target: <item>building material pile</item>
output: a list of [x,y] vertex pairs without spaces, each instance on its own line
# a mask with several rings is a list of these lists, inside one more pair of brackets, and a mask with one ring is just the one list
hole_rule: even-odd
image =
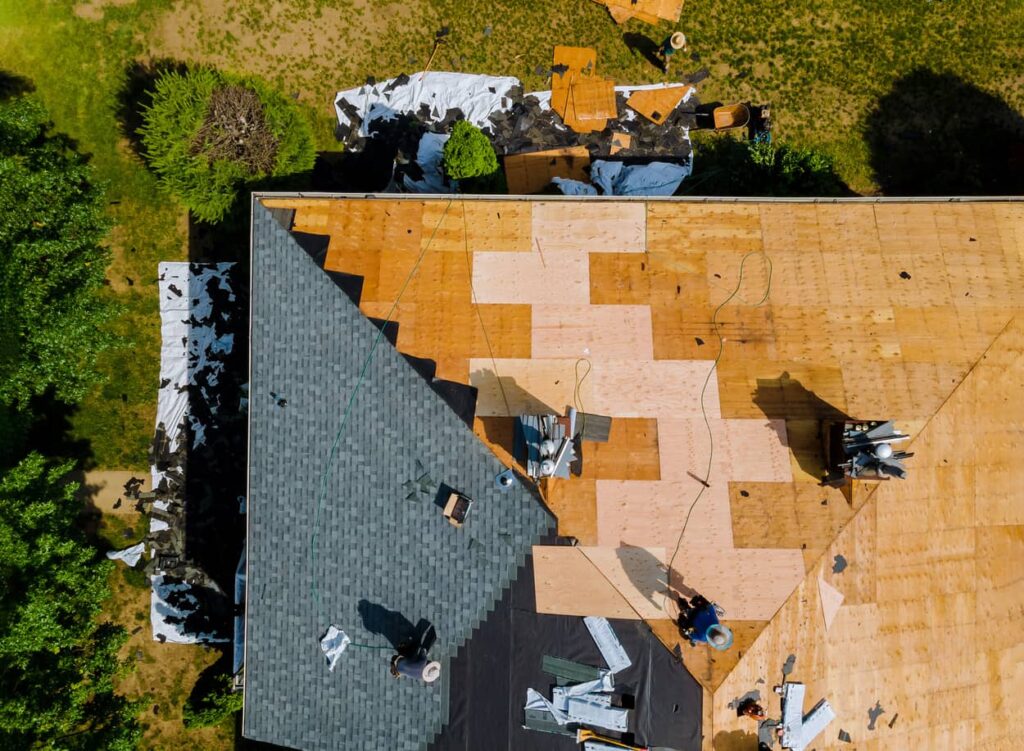
[[663,20],[675,23],[679,21],[684,0],[593,0],[596,2],[607,7],[610,14],[617,24],[622,24],[633,18],[655,25]]

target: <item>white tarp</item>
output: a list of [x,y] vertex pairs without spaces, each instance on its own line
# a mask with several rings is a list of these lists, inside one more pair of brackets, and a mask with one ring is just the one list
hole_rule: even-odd
[[[228,273],[234,263],[198,264],[184,262],[162,262],[158,268],[158,287],[162,339],[156,424],[164,428],[169,451],[173,453],[178,449],[186,419],[193,430],[193,448],[203,445],[205,427],[189,413],[189,387],[201,383],[215,385],[225,364],[216,356],[230,353],[233,347],[233,334],[217,334],[212,299],[208,287],[213,284],[226,293],[230,302],[235,299],[228,280]],[[225,641],[206,634],[186,633],[184,621],[198,606],[198,601],[186,592],[191,586],[183,582],[165,582],[162,570],[152,576],[151,619],[154,640],[162,636],[167,641],[182,643]],[[156,490],[168,478],[155,462],[151,467],[152,487]],[[166,520],[150,517],[150,534],[162,532],[170,527]],[[169,508],[167,501],[156,499],[153,508],[167,512]],[[208,396],[201,386],[199,396]],[[211,411],[216,412],[217,404],[210,404]]]
[[186,632],[184,621],[198,609],[199,601],[191,592],[191,586],[184,581],[167,579],[159,574],[151,577],[152,586],[151,607],[151,618],[154,640],[176,643],[220,643],[229,642],[228,638],[220,638],[211,634]]
[[351,641],[346,633],[332,624],[320,642],[321,648],[324,653],[328,666],[329,670],[333,671],[339,661],[341,656]]
[[442,120],[449,109],[458,108],[468,121],[481,128],[487,125],[490,113],[510,107],[509,91],[520,83],[517,78],[446,72],[413,73],[404,84],[392,79],[339,92],[335,100],[336,113],[340,124],[349,126],[353,124],[341,105],[343,100],[356,107],[362,120],[359,129],[359,136],[368,137],[370,125],[377,120],[391,120],[402,114],[415,115],[424,104],[430,108],[431,120]]
[[141,559],[145,549],[145,543],[142,542],[124,549],[106,552],[106,558],[113,560],[120,560],[126,563],[130,567],[134,568]]
[[404,187],[409,191],[417,193],[438,194],[455,193],[455,183],[446,183],[443,172],[443,149],[450,136],[446,134],[438,134],[427,132],[422,135],[418,147],[416,161],[423,171],[423,176],[419,181],[412,181],[408,175],[403,176]]

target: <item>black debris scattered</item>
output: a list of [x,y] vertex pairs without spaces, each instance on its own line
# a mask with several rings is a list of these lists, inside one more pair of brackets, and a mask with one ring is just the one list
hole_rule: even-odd
[[840,554],[834,557],[834,563],[832,568],[832,572],[837,574],[840,573],[846,569],[848,565],[848,563],[844,556]]
[[869,718],[868,729],[873,731],[876,727],[876,721],[885,711],[880,704],[877,700],[874,707],[868,709],[868,716]]

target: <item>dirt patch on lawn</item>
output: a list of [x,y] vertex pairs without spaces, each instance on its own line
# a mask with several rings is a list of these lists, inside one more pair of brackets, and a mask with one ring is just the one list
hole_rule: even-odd
[[265,3],[252,3],[241,0],[210,0],[200,4],[179,0],[157,19],[148,38],[148,53],[153,57],[205,63],[226,70],[252,73],[278,83],[285,93],[318,107],[328,105],[336,90],[362,82],[369,75],[383,77],[424,64],[432,46],[434,31],[439,24],[429,3],[381,2],[377,0],[351,0],[342,7],[318,7],[315,3],[275,0]]
[[182,721],[183,708],[200,674],[220,658],[221,652],[214,648],[197,645],[163,644],[153,640],[149,617],[150,607],[150,586],[142,573],[130,570],[121,562],[110,577],[112,595],[105,609],[105,616],[125,627],[131,636],[120,654],[133,665],[132,670],[118,680],[118,691],[133,700],[144,700],[139,719],[145,733],[140,748],[173,751],[184,749],[204,751],[224,751],[233,748],[233,730],[229,727],[190,730],[185,728]]

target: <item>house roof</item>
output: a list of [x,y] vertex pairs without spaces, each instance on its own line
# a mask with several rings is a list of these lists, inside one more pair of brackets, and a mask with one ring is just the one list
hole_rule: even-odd
[[[416,749],[425,747],[447,719],[448,672],[433,686],[389,675],[392,645],[426,620],[436,629],[437,641],[430,654],[445,665],[500,598],[531,547],[552,525],[552,518],[527,484],[499,491],[494,478],[505,469],[403,356],[378,336],[378,330],[267,210],[255,201],[252,222],[251,347],[246,682],[243,732],[249,738],[302,749]],[[465,525],[458,529],[447,523],[438,504],[444,485],[475,500]],[[334,671],[329,672],[318,641],[333,623],[353,639]],[[335,440],[339,448],[333,462],[329,456]]]
[[[591,593],[585,607],[646,620],[669,646],[677,639],[655,567],[623,565],[633,558],[671,563],[673,583],[692,586],[724,604],[736,646],[709,661],[707,652],[682,646],[685,665],[715,695],[705,738],[742,743],[748,730],[728,702],[757,688],[773,713],[778,701],[768,690],[790,653],[797,656],[793,675],[836,703],[839,724],[858,741],[877,739],[898,747],[1001,738],[1010,724],[996,721],[989,707],[1006,705],[1022,626],[1010,616],[1024,605],[1007,563],[1020,555],[1022,520],[1014,491],[1024,479],[1011,455],[1021,420],[1011,398],[1021,367],[1018,317],[1024,310],[1024,202],[1008,200],[693,201],[266,197],[266,204],[294,208],[296,229],[329,237],[324,268],[363,279],[358,306],[368,316],[382,316],[428,239],[432,244],[396,313],[399,351],[436,361],[445,378],[479,388],[473,430],[497,455],[507,458],[515,413],[572,404],[614,418],[608,443],[583,442],[583,476],[544,484],[545,499],[558,518],[559,533],[579,538],[579,548],[537,549],[553,566],[545,572],[537,555],[537,600],[558,613],[580,608],[579,591]],[[820,421],[844,416],[890,419],[915,437],[908,479],[879,486],[858,482],[851,493],[821,487]],[[715,440],[708,491],[694,508],[677,557],[672,556],[710,457],[705,411]],[[896,722],[867,732],[867,710],[877,699]],[[712,313],[738,288],[717,318],[724,343],[720,355]],[[843,597],[826,630],[823,598],[835,608],[837,590]],[[938,645],[956,643],[957,661]],[[820,747],[836,746],[834,727]]]

